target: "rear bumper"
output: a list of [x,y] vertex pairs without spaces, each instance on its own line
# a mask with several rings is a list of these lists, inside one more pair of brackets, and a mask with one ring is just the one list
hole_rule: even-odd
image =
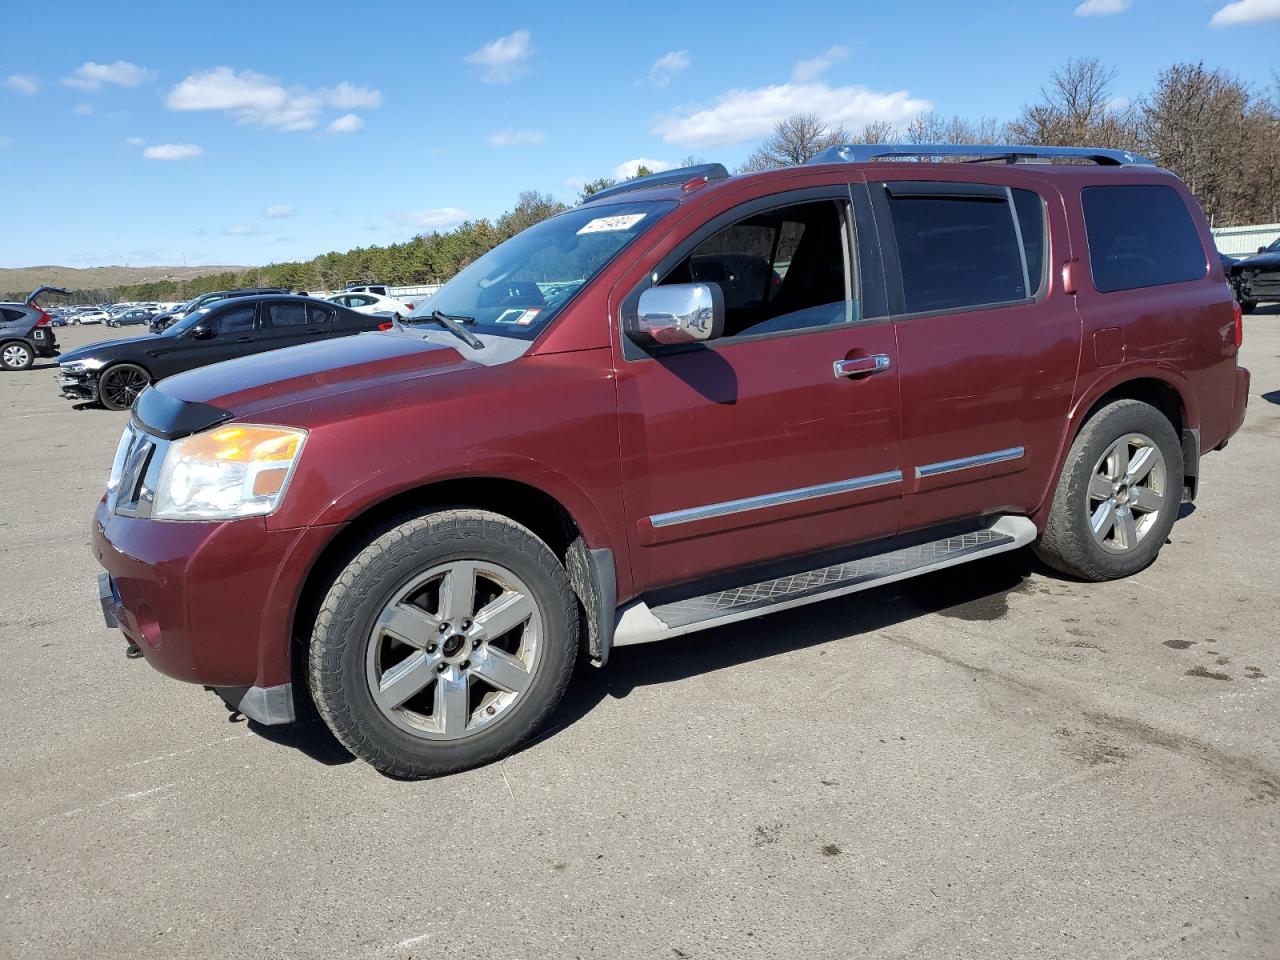
[[30,340],[35,350],[37,356],[44,358],[50,358],[58,356],[60,352],[56,337],[51,327],[37,327],[31,331]]
[[1231,421],[1227,436],[1218,447],[1225,445],[1226,441],[1238,431],[1242,425],[1246,415],[1251,379],[1250,371],[1242,367],[1237,367],[1235,389]]
[[226,522],[172,522],[109,515],[101,502],[95,516],[91,550],[107,572],[98,589],[106,624],[115,624],[157,670],[176,679],[212,687],[238,689],[237,698],[251,708],[260,699],[268,716],[280,717],[279,694],[265,692],[290,683],[290,649],[293,614],[312,561],[335,530],[331,526],[269,531],[260,517]]

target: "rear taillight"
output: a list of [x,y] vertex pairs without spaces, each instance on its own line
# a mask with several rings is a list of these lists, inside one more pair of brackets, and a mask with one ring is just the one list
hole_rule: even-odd
[[394,325],[393,323],[388,321],[388,322],[379,323],[378,328],[379,331],[387,331],[392,329]]
[[1233,299],[1234,323],[1234,340],[1237,348],[1242,347],[1243,335],[1243,314],[1241,306],[1239,302]]
[[51,322],[51,318],[41,307],[35,307],[39,314],[39,318],[36,323],[37,327],[48,326]]
[[408,310],[412,310],[415,308],[415,304],[412,302],[406,302],[405,305]]

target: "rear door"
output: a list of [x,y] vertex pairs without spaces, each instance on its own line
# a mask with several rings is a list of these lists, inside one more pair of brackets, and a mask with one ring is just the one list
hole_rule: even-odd
[[[618,385],[625,499],[634,540],[632,571],[640,591],[895,533],[900,497],[898,394],[893,325],[885,320],[878,268],[862,270],[849,186],[845,184],[791,191],[741,202],[701,220],[697,227],[676,227],[684,235],[651,271],[644,263],[616,292],[615,312],[635,312],[641,291],[653,283],[708,282],[719,284],[726,304],[726,336],[697,346],[640,348],[624,336],[619,342]],[[849,360],[874,373],[842,373],[838,366]]]
[[267,300],[262,302],[262,319],[259,335],[259,351],[278,349],[324,338],[330,333],[331,324],[320,322],[313,323],[308,315],[308,302],[300,297],[295,299]]
[[1067,260],[1068,242],[1059,194],[1030,178],[1016,188],[980,182],[900,180],[870,184],[883,244],[895,319],[902,398],[903,531],[994,512],[1027,512],[1039,504],[1055,460],[1077,375],[1081,333],[1072,298],[1065,294],[1049,265]]

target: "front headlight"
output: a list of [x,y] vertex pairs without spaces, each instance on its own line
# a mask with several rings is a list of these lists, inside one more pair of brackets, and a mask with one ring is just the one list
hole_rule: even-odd
[[181,520],[231,519],[272,513],[281,502],[300,455],[307,434],[304,430],[246,424],[230,424],[175,441],[167,449],[157,485],[152,516],[158,519]]
[[68,373],[76,374],[100,369],[104,364],[103,360],[89,358],[81,361],[71,361],[60,364],[61,370]]

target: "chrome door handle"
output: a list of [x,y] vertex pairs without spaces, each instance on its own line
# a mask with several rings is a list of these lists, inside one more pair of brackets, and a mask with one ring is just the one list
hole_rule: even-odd
[[835,377],[839,378],[857,375],[875,374],[890,369],[891,365],[890,356],[883,354],[858,357],[834,362],[833,367]]

